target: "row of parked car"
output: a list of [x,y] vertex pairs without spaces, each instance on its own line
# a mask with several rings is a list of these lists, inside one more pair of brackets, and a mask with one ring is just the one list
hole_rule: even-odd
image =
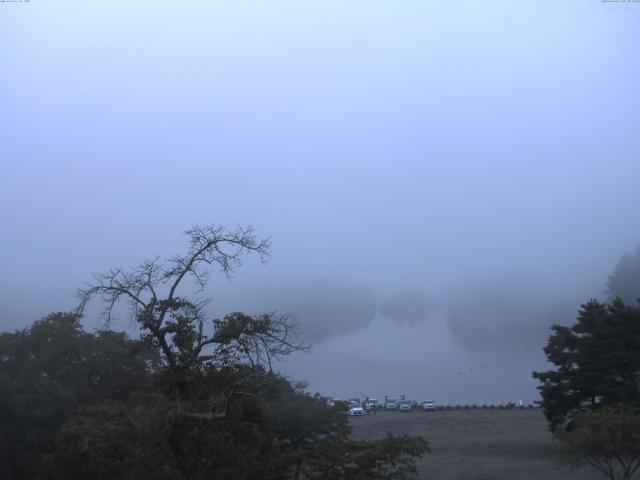
[[[380,410],[392,411],[409,412],[420,409],[424,411],[436,411],[436,403],[432,400],[421,401],[419,405],[418,402],[404,399],[398,400],[392,397],[387,397],[381,405],[377,399],[364,397],[364,399],[350,399],[347,401],[348,409],[348,415],[353,416],[359,416],[366,415],[372,412],[375,413]],[[333,400],[332,405],[338,405],[341,400]]]
[[448,410],[497,409],[501,410],[518,409],[532,409],[536,407],[532,402],[525,404],[521,401],[517,403],[511,402],[474,403],[458,404],[447,403],[437,404],[432,400],[425,400],[421,402],[403,399],[399,400],[393,397],[386,397],[384,402],[380,404],[377,399],[364,397],[364,399],[353,398],[346,401],[332,400],[331,404],[345,407],[345,413],[351,416],[362,416],[382,410],[403,412],[420,411],[430,412]]
[[414,410],[433,411],[436,409],[434,400],[425,400],[421,402],[418,402],[414,400],[407,400],[403,398],[399,400],[393,397],[386,397],[385,401],[383,405],[384,410],[391,411],[409,412]]

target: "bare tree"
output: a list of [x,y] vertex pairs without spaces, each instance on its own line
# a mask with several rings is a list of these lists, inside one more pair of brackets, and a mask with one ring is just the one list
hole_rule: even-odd
[[92,299],[99,299],[102,303],[105,326],[110,326],[116,305],[122,301],[128,305],[131,319],[139,324],[144,336],[160,349],[170,369],[196,368],[203,365],[227,366],[231,363],[245,362],[253,366],[262,365],[271,370],[272,361],[295,351],[305,350],[308,346],[295,342],[295,327],[286,315],[264,314],[254,317],[239,313],[228,314],[224,319],[211,322],[209,334],[206,327],[205,301],[192,301],[178,294],[192,280],[200,293],[206,288],[211,273],[217,269],[230,279],[244,256],[255,252],[263,263],[269,257],[270,238],[258,239],[251,227],[238,227],[234,230],[212,225],[202,226],[195,225],[184,233],[191,239],[188,252],[162,261],[158,258],[146,260],[134,268],[115,268],[98,275],[78,292],[79,304],[77,310],[80,314]]

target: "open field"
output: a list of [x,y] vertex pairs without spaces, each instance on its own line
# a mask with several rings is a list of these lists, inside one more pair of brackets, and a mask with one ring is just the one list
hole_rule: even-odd
[[377,416],[350,417],[354,437],[360,439],[380,438],[388,433],[397,434],[421,435],[430,442],[432,452],[419,461],[420,479],[444,480],[455,479],[496,480],[500,479],[521,480],[596,480],[605,477],[588,467],[574,472],[561,465],[563,458],[560,446],[548,431],[542,411],[535,410],[471,410],[403,413],[395,412],[378,412]]

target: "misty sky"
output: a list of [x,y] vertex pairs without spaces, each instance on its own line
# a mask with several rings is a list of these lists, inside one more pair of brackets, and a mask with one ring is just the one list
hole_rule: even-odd
[[[217,276],[209,288],[212,316],[235,310],[292,312],[315,346],[314,352],[282,366],[289,375],[310,381],[310,389],[337,396],[400,394],[446,401],[532,400],[536,395],[531,369],[545,367],[542,351],[524,351],[543,345],[551,322],[571,323],[580,302],[603,293],[607,277],[620,256],[640,244],[640,54],[640,3],[606,3],[599,0],[553,1],[281,1],[122,1],[96,2],[31,0],[27,3],[0,3],[0,253],[0,329],[22,328],[50,312],[74,307],[73,292],[94,274],[116,265],[134,265],[145,257],[168,256],[187,248],[182,232],[194,223],[250,224],[273,240],[272,258],[266,266],[249,257],[232,282]],[[101,325],[96,311],[89,311],[84,323],[90,328]]]

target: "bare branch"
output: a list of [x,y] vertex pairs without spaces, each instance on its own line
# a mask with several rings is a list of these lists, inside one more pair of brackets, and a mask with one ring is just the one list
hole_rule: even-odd
[[[171,388],[178,392],[178,398],[188,398],[188,389],[207,389],[203,384],[193,383],[189,385],[190,379],[203,378],[210,373],[232,371],[241,378],[232,392],[225,392],[227,410],[235,395],[251,394],[241,387],[253,371],[273,373],[273,362],[291,353],[308,350],[309,346],[295,341],[297,329],[290,317],[267,312],[256,316],[233,313],[209,324],[205,319],[206,300],[191,300],[179,295],[179,290],[186,278],[193,280],[200,291],[206,287],[211,273],[219,269],[227,278],[231,277],[245,254],[256,253],[263,262],[268,256],[271,243],[269,239],[258,239],[251,227],[238,227],[231,231],[222,226],[195,226],[184,233],[190,238],[187,254],[174,256],[163,262],[157,258],[147,259],[131,269],[116,268],[95,276],[92,282],[78,292],[78,313],[82,312],[91,300],[101,300],[106,326],[110,324],[117,305],[123,301],[129,308],[130,318],[139,324],[145,339],[160,350],[167,365],[173,372]],[[206,332],[206,325],[211,325],[211,332]]]

